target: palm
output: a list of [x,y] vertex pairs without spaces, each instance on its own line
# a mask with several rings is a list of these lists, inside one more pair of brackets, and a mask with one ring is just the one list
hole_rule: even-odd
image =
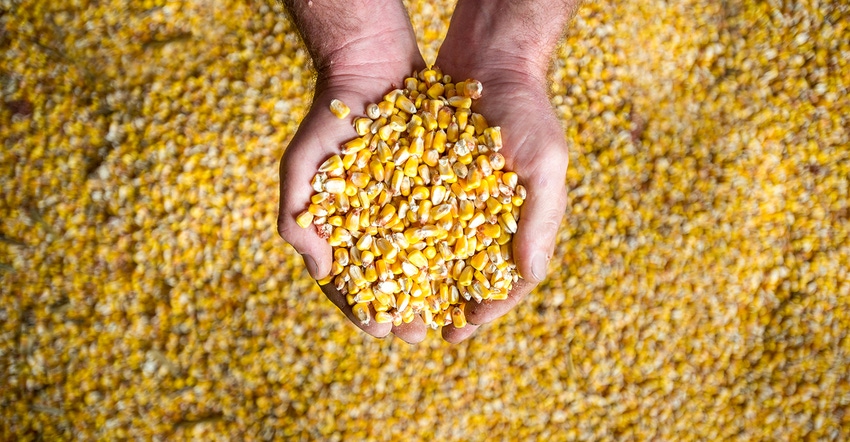
[[[506,168],[516,172],[529,192],[519,220],[519,229],[513,241],[514,256],[523,278],[517,282],[506,300],[467,305],[466,312],[469,322],[473,324],[487,323],[507,313],[532,290],[545,275],[545,268],[554,246],[554,240],[566,206],[565,178],[568,160],[568,153],[563,129],[555,115],[543,87],[513,71],[491,71],[477,76],[484,86],[483,96],[472,107],[487,118],[489,124],[502,127]],[[447,341],[456,342],[465,339],[475,331],[475,326],[459,329],[445,327],[442,334]],[[535,262],[545,256],[544,263]]]
[[[319,165],[329,157],[339,153],[340,145],[357,136],[351,122],[354,115],[362,114],[366,104],[387,92],[387,85],[399,80],[357,76],[345,76],[332,79],[319,86],[311,109],[305,117],[292,141],[284,153],[281,163],[281,194],[279,214],[279,228],[281,235],[303,255],[312,276],[318,280],[329,273],[332,261],[332,250],[327,241],[319,237],[315,229],[303,229],[295,223],[295,217],[309,205],[313,190],[310,183]],[[354,315],[344,296],[329,284],[322,287],[324,294],[356,325],[373,336],[382,337],[391,332],[409,342],[421,341],[426,333],[425,324],[418,320],[396,327],[391,324],[379,324],[374,321],[364,326]],[[341,120],[328,110],[329,102],[335,98],[341,100],[351,107],[352,114]]]

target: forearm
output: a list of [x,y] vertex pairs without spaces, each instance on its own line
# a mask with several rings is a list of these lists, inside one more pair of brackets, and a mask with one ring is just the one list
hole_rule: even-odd
[[[463,63],[452,67],[460,71],[486,71],[503,68],[522,70],[543,80],[551,57],[568,23],[572,19],[581,0],[459,0],[441,53],[441,59],[451,60],[453,64]],[[444,51],[448,53],[446,57],[442,57]]]
[[398,66],[408,73],[419,64],[421,58],[407,13],[400,0],[282,0],[298,30],[312,58],[320,79],[328,75],[343,72],[368,72],[369,67],[388,66]]

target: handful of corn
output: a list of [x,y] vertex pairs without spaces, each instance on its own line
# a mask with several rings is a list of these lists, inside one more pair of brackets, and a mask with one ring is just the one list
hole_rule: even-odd
[[[447,325],[466,326],[464,307],[467,302],[506,299],[518,275],[512,256],[511,237],[516,232],[519,210],[527,194],[516,173],[503,170],[505,163],[500,126],[490,127],[483,116],[470,110],[473,100],[481,97],[483,89],[481,82],[471,79],[455,83],[434,66],[404,78],[403,87],[388,92],[380,102],[367,105],[365,115],[352,119],[358,136],[343,144],[340,152],[321,164],[311,183],[315,192],[308,208],[295,219],[302,228],[314,225],[320,237],[327,239],[334,250],[331,273],[318,283],[334,285],[344,296],[361,323],[410,323],[418,314],[431,329]],[[333,100],[329,108],[338,118],[345,118],[351,109],[339,100]]]

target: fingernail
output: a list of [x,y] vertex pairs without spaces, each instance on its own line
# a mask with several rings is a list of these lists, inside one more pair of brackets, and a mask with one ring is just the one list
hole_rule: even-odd
[[310,255],[306,254],[301,254],[309,273],[314,279],[317,279],[317,274],[318,270],[317,265],[314,259]]
[[545,278],[547,270],[548,262],[548,258],[543,254],[538,253],[532,258],[531,267],[532,275],[536,280],[541,281]]

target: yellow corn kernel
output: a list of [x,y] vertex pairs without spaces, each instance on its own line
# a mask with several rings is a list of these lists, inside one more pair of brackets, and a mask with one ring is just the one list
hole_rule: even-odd
[[358,250],[362,251],[366,251],[370,249],[373,243],[373,239],[372,235],[365,234],[359,238],[355,245]]
[[429,217],[432,221],[438,221],[449,215],[451,212],[451,204],[441,204],[441,205],[433,207],[430,212]]
[[[387,143],[382,140],[377,143],[377,145],[375,154],[378,161],[385,164],[392,160],[392,152]],[[385,166],[387,171],[391,170],[391,168]]]
[[351,240],[351,235],[349,231],[343,228],[339,227],[335,227],[332,232],[328,240],[331,246],[339,246],[348,242]]
[[460,131],[458,126],[456,122],[452,121],[446,129],[447,139],[448,142],[453,143],[457,142],[459,139]]
[[[334,194],[340,194],[345,191],[346,183],[345,179],[341,178],[331,178],[324,182],[323,190],[329,193]],[[313,213],[317,215],[319,214]]]
[[432,84],[438,82],[442,77],[435,69],[431,68],[427,68],[420,73],[420,78],[428,84]]
[[412,155],[406,162],[404,166],[403,171],[404,175],[409,177],[413,177],[417,176],[418,169],[419,163],[418,157]]
[[504,226],[508,233],[512,234],[516,233],[517,229],[517,222],[514,216],[511,212],[505,212],[500,216],[500,220],[504,222]]
[[411,178],[407,176],[402,174],[402,180],[400,188],[400,192],[403,196],[407,197],[410,193],[412,186]]
[[397,250],[393,247],[389,241],[384,238],[379,238],[375,240],[375,242],[379,253],[388,264],[394,262],[395,258],[397,255]]
[[405,121],[400,115],[394,115],[390,117],[388,125],[392,131],[397,132],[403,132],[408,127]]
[[335,227],[342,227],[344,223],[344,219],[342,216],[338,215],[333,215],[335,216],[328,217],[327,220],[327,224],[328,224]]
[[479,271],[483,270],[486,265],[489,261],[489,258],[486,251],[482,251],[473,256],[473,257],[470,261],[470,265]]
[[[362,209],[369,209],[371,205],[371,201],[368,195],[365,191],[361,190],[357,192],[357,199]],[[365,226],[361,221],[361,225],[365,227],[369,225],[368,221],[368,217],[362,218],[366,220]]]
[[482,173],[484,177],[492,176],[493,169],[487,156],[483,155],[479,155],[475,160],[475,161]]
[[375,223],[379,226],[386,226],[396,213],[395,206],[389,204],[382,207],[377,219]]
[[416,108],[413,102],[406,96],[400,93],[395,100],[395,105],[400,109],[409,114],[416,114]]
[[488,238],[495,240],[501,236],[502,232],[501,227],[496,223],[490,224],[492,223],[486,223],[481,226],[480,230],[483,235]]
[[369,307],[369,302],[364,301],[356,304],[352,308],[355,317],[359,320],[362,325],[369,325],[371,321],[371,313]]
[[[422,253],[428,260],[429,264],[433,263],[433,259],[437,256],[437,251],[435,247],[436,246],[427,246],[422,252]],[[429,267],[433,270],[433,266]]]
[[437,99],[443,94],[445,90],[445,86],[440,83],[434,83],[428,89],[426,93],[427,96],[432,99]]
[[459,109],[465,108],[466,109],[470,108],[472,103],[472,99],[471,98],[458,95],[453,96],[447,99],[449,105]]
[[477,237],[473,233],[470,237],[469,235],[468,242],[466,252],[466,256],[473,256],[478,249],[479,243]]
[[420,203],[417,213],[418,216],[417,219],[420,223],[424,224],[430,221],[430,212],[433,205],[430,200],[425,200]]
[[504,289],[493,289],[491,292],[489,299],[492,300],[504,300],[508,298],[508,290]]
[[446,241],[442,241],[437,243],[436,247],[438,252],[440,256],[444,261],[448,261],[455,258],[449,245]]
[[479,135],[483,134],[484,130],[489,126],[485,118],[480,114],[473,112],[470,116],[471,122],[475,130],[475,134]]
[[459,130],[464,131],[467,126],[468,121],[471,111],[467,108],[463,108],[456,111],[455,115]]
[[307,228],[312,223],[315,215],[308,210],[306,210],[300,214],[296,218],[296,222],[299,226],[303,228]]
[[380,116],[387,118],[392,115],[395,108],[394,101],[384,100],[377,104],[379,110]]
[[499,126],[493,126],[485,129],[483,134],[485,137],[486,144],[491,150],[496,151],[500,150],[503,147],[501,134]]
[[486,200],[486,210],[489,215],[496,215],[502,210],[502,206],[500,202],[494,198],[490,198]]
[[451,312],[452,325],[456,328],[461,328],[465,327],[467,323],[464,312],[461,307],[456,305],[452,307]]
[[392,277],[392,272],[389,266],[385,260],[380,259],[375,261],[375,267],[377,275],[379,280],[384,281]]
[[468,247],[468,238],[464,236],[460,236],[455,243],[453,254],[457,257],[466,257],[466,251]]
[[390,184],[392,190],[394,195],[398,195],[401,194],[401,189],[403,182],[404,173],[400,170],[395,169],[393,173]]
[[428,260],[421,251],[416,250],[408,254],[407,259],[418,268],[424,268],[428,266]]
[[423,309],[421,312],[421,317],[426,326],[430,326],[435,327],[436,325],[433,320],[433,312],[429,309]]
[[344,118],[350,113],[350,109],[345,103],[338,99],[333,99],[330,103],[330,109],[332,113],[340,119]]
[[446,149],[447,140],[447,136],[446,132],[442,129],[435,131],[433,138],[431,148],[435,150],[439,153],[442,154]]
[[448,107],[442,107],[437,114],[437,120],[439,128],[444,130],[448,128],[452,121],[454,112]]
[[458,218],[463,221],[467,221],[472,219],[475,214],[475,207],[472,201],[463,199],[458,202]]
[[330,194],[327,192],[319,192],[311,196],[311,203],[318,205],[320,205],[330,199]]
[[371,129],[372,119],[363,117],[359,117],[354,119],[353,125],[357,134],[361,137],[371,133]]
[[511,189],[514,189],[517,185],[518,181],[518,177],[516,173],[512,172],[507,172],[502,175],[502,182]]
[[368,146],[370,140],[365,137],[361,137],[355,138],[343,144],[341,152],[346,155],[358,152]]
[[445,89],[444,94],[445,98],[450,98],[456,95],[456,89],[454,84],[450,81],[446,81],[444,76]]
[[338,275],[344,271],[346,267],[338,262],[334,261],[332,264],[332,269],[331,267],[330,275],[334,276]]
[[505,261],[504,260],[501,251],[501,249],[498,244],[491,244],[486,250],[490,261],[498,265]]
[[413,264],[407,261],[401,261],[401,267],[402,271],[406,276],[411,277],[416,275],[420,273],[420,270]]
[[333,254],[335,263],[339,263],[342,266],[347,266],[349,263],[349,254],[347,249],[343,248],[335,249]]
[[472,283],[474,269],[472,265],[464,267],[459,276],[457,280],[457,284],[461,286],[468,286]]
[[327,173],[331,174],[336,173],[336,176],[343,171],[343,165],[342,160],[340,156],[335,154],[323,162],[320,166],[318,170],[322,173]]
[[360,267],[351,265],[347,268],[349,277],[350,279],[356,286],[360,287],[364,286],[367,282],[364,276]]
[[491,152],[488,156],[489,163],[492,167],[492,169],[497,171],[502,170],[505,165],[505,158],[501,153],[497,152]]
[[362,211],[360,210],[353,210],[346,214],[343,226],[344,228],[351,232],[359,231],[360,225],[360,218]]
[[415,318],[416,316],[416,312],[412,309],[407,309],[401,312],[401,318],[403,323],[408,323],[412,322]]
[[482,212],[476,212],[467,224],[467,228],[475,229],[483,224],[487,220]]
[[460,292],[457,286],[452,285],[449,290],[448,301],[449,304],[458,304],[460,301],[460,296],[461,298]]
[[441,157],[438,161],[437,169],[441,179],[446,182],[454,182],[456,176],[453,171],[450,163],[448,157]]
[[390,123],[380,127],[377,132],[378,137],[383,141],[387,142],[391,142],[391,137],[394,131]]
[[[380,182],[384,181],[384,168],[381,162],[376,160],[372,160],[369,164],[369,172],[374,180]],[[366,178],[369,179],[368,175]]]
[[361,253],[362,265],[365,266],[364,276],[369,283],[375,282],[377,279],[377,274],[374,266],[374,262],[375,256],[371,251],[367,250]]
[[355,295],[355,302],[360,303],[368,303],[376,299],[373,291],[370,287],[366,287],[361,290]]
[[411,298],[409,294],[401,292],[396,295],[396,309],[399,311],[404,311],[408,307]]
[[375,322],[380,324],[383,323],[389,323],[393,322],[393,318],[392,314],[391,314],[386,311],[378,311],[375,315]]
[[370,181],[370,177],[367,173],[359,172],[352,172],[349,178],[351,184],[357,188],[364,188]]

